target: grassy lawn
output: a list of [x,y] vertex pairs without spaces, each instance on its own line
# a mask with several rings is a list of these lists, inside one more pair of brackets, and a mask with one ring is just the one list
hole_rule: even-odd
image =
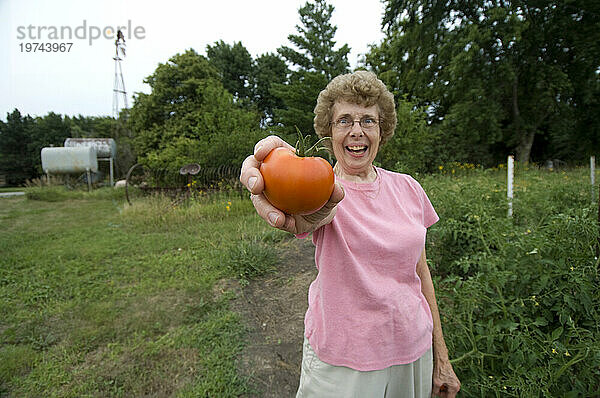
[[24,188],[20,187],[1,187],[0,189],[0,193],[5,192],[19,192],[24,191]]
[[264,237],[272,239],[274,235],[254,213],[250,202],[234,197],[189,204],[172,209],[168,200],[152,199],[136,202],[130,207],[108,190],[90,195],[77,193],[78,199],[65,199],[70,193],[48,193],[51,202],[18,198],[0,200],[0,251],[2,255],[0,276],[0,395],[80,397],[87,396],[196,396],[232,397],[244,393],[247,384],[236,375],[235,358],[242,346],[244,333],[238,316],[228,309],[229,296],[213,292],[214,283],[224,277],[247,278],[270,269],[278,256],[273,248],[261,242]]

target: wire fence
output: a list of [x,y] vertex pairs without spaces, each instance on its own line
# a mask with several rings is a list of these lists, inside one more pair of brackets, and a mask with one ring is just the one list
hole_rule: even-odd
[[181,202],[192,196],[203,196],[211,198],[221,198],[236,194],[243,198],[244,190],[239,178],[241,167],[225,166],[203,168],[196,164],[186,165],[178,169],[170,168],[147,168],[140,164],[136,164],[127,172],[125,189],[127,201],[131,204],[133,200],[142,196],[155,195],[159,194],[170,197],[177,202]]

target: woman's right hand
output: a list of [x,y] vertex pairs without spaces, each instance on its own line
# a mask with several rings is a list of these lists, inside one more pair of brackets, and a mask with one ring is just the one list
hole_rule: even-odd
[[293,216],[285,213],[272,205],[263,194],[264,186],[264,181],[259,169],[261,161],[275,148],[280,147],[286,147],[294,150],[294,148],[277,136],[270,136],[261,140],[255,145],[254,154],[247,157],[242,164],[240,179],[241,183],[250,191],[253,204],[259,216],[269,223],[273,227],[281,229],[294,234],[300,234],[305,232],[309,232],[330,221],[335,213],[335,206],[344,198],[344,193],[342,188],[339,184],[335,184],[333,192],[328,202],[318,211],[309,215],[298,216],[298,215]]

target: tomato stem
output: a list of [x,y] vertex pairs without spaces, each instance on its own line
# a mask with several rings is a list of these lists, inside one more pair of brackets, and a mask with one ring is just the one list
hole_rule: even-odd
[[298,140],[295,147],[296,151],[296,155],[300,157],[304,157],[313,156],[311,154],[327,149],[320,144],[326,140],[331,138],[329,137],[323,137],[318,140],[314,145],[307,149],[305,148],[309,145],[310,141],[309,139],[310,135],[303,136],[296,125],[296,129],[298,134]]

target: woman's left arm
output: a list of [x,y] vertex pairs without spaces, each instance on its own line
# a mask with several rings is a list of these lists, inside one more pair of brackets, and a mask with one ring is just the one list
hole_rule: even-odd
[[416,271],[421,281],[421,290],[429,305],[433,320],[433,357],[434,361],[433,368],[433,394],[442,397],[455,397],[456,393],[460,390],[460,382],[454,372],[450,362],[446,345],[443,336],[440,317],[435,295],[433,283],[426,259],[425,249],[424,249],[417,265]]

